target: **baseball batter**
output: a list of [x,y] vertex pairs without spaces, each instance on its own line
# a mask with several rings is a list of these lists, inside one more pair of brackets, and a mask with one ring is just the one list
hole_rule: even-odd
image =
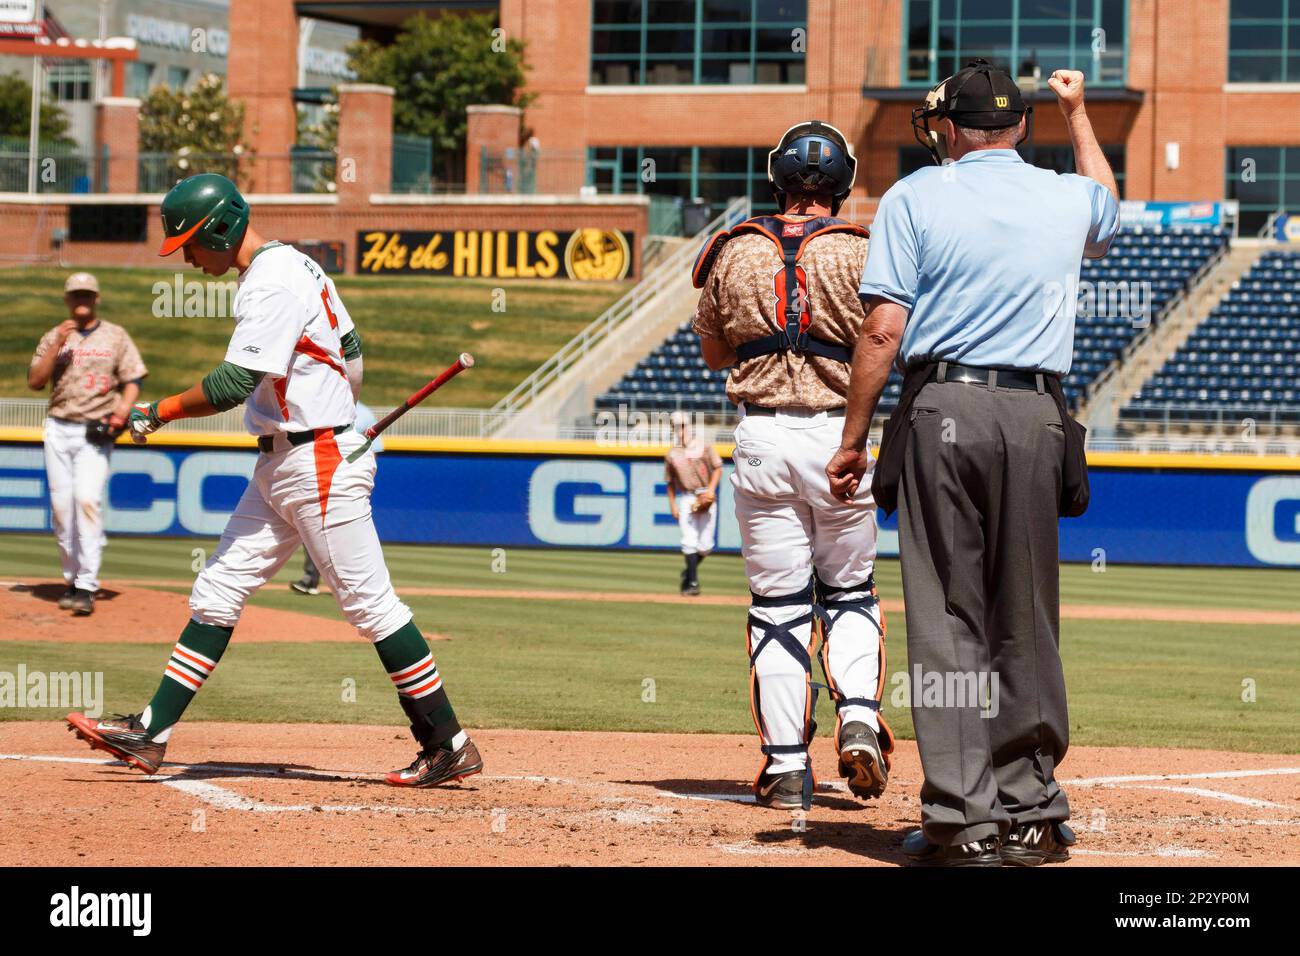
[[822,669],[836,707],[839,771],[854,794],[867,799],[881,795],[886,785],[893,736],[879,714],[884,672],[884,625],[873,581],[876,534],[874,504],[866,481],[849,501],[833,497],[823,468],[829,452],[840,445],[852,353],[864,315],[856,290],[869,245],[866,229],[832,218],[851,189],[857,164],[845,139],[834,127],[812,120],[789,129],[769,156],[769,179],[782,215],[757,217],[711,239],[696,263],[694,279],[701,292],[694,321],[706,363],[714,370],[731,366],[727,396],[740,407],[732,483],[752,601],[747,630],[753,712],[765,756],[753,790],[760,806],[809,809],[814,785],[807,749],[815,733],[812,655],[820,632]]
[[140,714],[97,720],[73,713],[67,719],[79,737],[150,774],[159,769],[170,735],[185,709],[220,661],[249,596],[274,576],[302,542],[349,622],[375,646],[421,749],[411,766],[387,775],[391,785],[426,787],[480,773],[483,763],[476,748],[459,725],[425,639],[393,589],[370,511],[376,459],[352,424],[363,371],[359,337],[333,283],[313,260],[287,245],[264,239],[249,224],[249,207],[233,183],[218,174],[199,174],[177,184],[163,200],[164,257],[182,248],[187,262],[216,277],[235,267],[242,278],[234,302],[236,326],[223,362],[198,385],[155,403],[137,404],[129,425],[139,441],[172,420],[213,414],[244,403],[246,427],[258,438],[259,455],[254,473],[213,554],[196,580],[190,599],[192,617],[176,644],[157,692]]
[[688,596],[699,596],[698,564],[714,549],[717,520],[717,490],[722,474],[722,461],[713,445],[696,438],[688,415],[676,412],[673,419],[674,445],[667,453],[665,461],[665,479],[671,514],[679,525],[685,567],[681,576],[681,594]]
[[64,298],[71,317],[42,336],[31,361],[27,383],[35,391],[51,386],[43,439],[53,525],[61,559],[65,589],[58,606],[82,616],[93,613],[105,537],[102,500],[108,477],[113,440],[122,432],[147,369],[126,329],[98,318],[99,287],[95,276],[79,271],[66,279]]

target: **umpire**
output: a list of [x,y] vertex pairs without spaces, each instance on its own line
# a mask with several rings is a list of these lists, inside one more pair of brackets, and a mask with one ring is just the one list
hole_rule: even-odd
[[[1082,72],[1060,70],[1049,79],[1069,131],[1079,175],[1061,175],[1026,164],[1013,148],[1026,137],[1027,110],[1012,77],[976,59],[933,91],[912,117],[917,136],[943,167],[923,169],[896,183],[881,199],[860,292],[869,313],[855,355],[842,445],[826,469],[836,493],[851,495],[863,476],[861,456],[867,430],[896,352],[906,374],[900,404],[889,420],[872,484],[875,499],[887,512],[897,508],[912,676],[912,711],[923,771],[922,826],[903,846],[915,863],[934,865],[1035,865],[1069,858],[1068,802],[1054,775],[1069,744],[1066,693],[1059,652],[1058,515],[1081,514],[1088,497],[1082,430],[1067,414],[1059,378],[1070,368],[1081,257],[1103,257],[1119,223],[1117,184],[1084,112]],[[924,691],[945,687],[940,701]]]

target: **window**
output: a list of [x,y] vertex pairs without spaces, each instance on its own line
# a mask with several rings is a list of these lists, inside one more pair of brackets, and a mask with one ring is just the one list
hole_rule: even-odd
[[596,85],[770,84],[800,84],[804,82],[807,0],[592,0],[591,84]]
[[189,68],[180,66],[167,66],[167,85],[171,88],[175,90],[183,89],[187,84],[190,72]]
[[1300,0],[1231,0],[1229,15],[1229,53],[1228,82],[1285,82],[1300,83]]
[[[1072,146],[1064,145],[1034,145],[1028,142],[1017,148],[1023,158],[1034,165],[1061,173],[1076,173]],[[902,178],[923,167],[934,164],[929,152],[919,145],[899,147],[898,156],[898,177]],[[1116,179],[1121,199],[1125,194],[1125,167],[1126,149],[1124,145],[1102,145],[1103,152],[1110,163]]]
[[1019,77],[1041,76],[1043,81],[1057,68],[1082,70],[1091,85],[1121,86],[1125,82],[1127,45],[1127,0],[908,0],[904,0],[904,55],[902,59],[902,82],[906,85],[933,86],[954,73],[973,57],[982,57]]
[[663,147],[625,147],[592,147],[588,148],[587,181],[602,193],[630,193],[675,196],[687,200],[698,197],[710,202],[717,212],[731,198],[747,194],[753,202],[755,214],[777,211],[768,185],[766,168],[767,154],[771,146],[730,148],[681,146]]
[[1242,235],[1255,235],[1266,223],[1272,212],[1281,210],[1300,211],[1300,147],[1254,146],[1237,146],[1226,149],[1225,184],[1225,197],[1240,202],[1239,229]]
[[46,89],[49,96],[58,103],[90,101],[92,97],[92,67],[88,61],[59,61],[46,69]]
[[127,76],[126,92],[128,97],[142,98],[147,95],[152,85],[153,68],[152,64],[137,61],[128,63],[129,70]]

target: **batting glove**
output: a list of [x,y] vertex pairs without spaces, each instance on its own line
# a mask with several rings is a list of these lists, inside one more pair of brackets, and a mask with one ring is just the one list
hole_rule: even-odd
[[147,436],[161,428],[164,423],[158,416],[157,403],[137,402],[132,407],[128,421],[128,426],[131,432],[132,441],[137,444],[143,444],[147,442]]

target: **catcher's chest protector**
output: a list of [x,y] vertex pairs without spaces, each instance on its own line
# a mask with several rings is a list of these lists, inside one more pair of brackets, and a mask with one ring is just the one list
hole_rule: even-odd
[[739,345],[736,350],[738,361],[742,362],[758,356],[791,350],[798,354],[807,353],[847,363],[852,361],[852,349],[813,336],[809,331],[812,321],[806,273],[799,261],[809,242],[815,237],[834,232],[870,237],[867,228],[833,217],[825,216],[802,221],[791,221],[778,216],[758,216],[711,237],[696,260],[692,276],[693,286],[702,289],[724,245],[734,237],[747,233],[758,234],[776,243],[784,265],[774,276],[774,289],[782,322],[776,333]]

